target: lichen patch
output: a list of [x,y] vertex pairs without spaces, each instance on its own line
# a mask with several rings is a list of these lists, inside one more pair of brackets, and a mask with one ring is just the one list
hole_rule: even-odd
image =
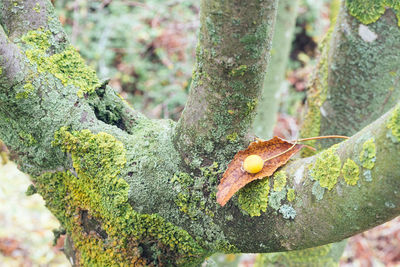
[[378,35],[374,32],[369,29],[368,26],[366,26],[362,24],[359,25],[358,33],[361,38],[366,42],[370,43],[374,41],[378,38]]

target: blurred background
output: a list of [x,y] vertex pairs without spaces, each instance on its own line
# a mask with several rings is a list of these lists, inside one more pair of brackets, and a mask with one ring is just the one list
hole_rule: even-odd
[[[196,33],[199,26],[199,1],[167,0],[154,0],[140,1],[118,0],[89,1],[83,0],[55,0],[54,3],[60,19],[71,41],[85,59],[88,64],[94,68],[101,79],[109,78],[111,86],[116,90],[136,109],[153,118],[168,118],[174,120],[178,119],[185,104],[190,84],[195,55]],[[26,196],[25,192],[30,183],[29,178],[18,170],[14,163],[6,161],[6,157],[0,157],[0,266],[70,266],[62,252],[62,244],[53,244],[54,237],[52,230],[58,228],[59,224],[44,206],[44,202],[39,195]],[[301,0],[285,81],[279,93],[281,97],[278,119],[274,134],[289,140],[297,138],[300,120],[306,97],[305,91],[318,55],[318,44],[329,27],[330,0]],[[392,221],[349,239],[345,252],[339,266],[400,266],[400,216]],[[221,266],[253,266],[255,255],[251,254],[235,255],[218,255],[213,258]],[[0,155],[6,150],[0,145]]]

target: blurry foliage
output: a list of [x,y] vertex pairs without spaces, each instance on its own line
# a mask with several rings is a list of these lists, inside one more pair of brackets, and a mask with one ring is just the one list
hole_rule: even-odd
[[[79,0],[56,0],[55,5],[64,27],[72,42],[91,66],[95,68],[101,79],[111,78],[110,84],[136,108],[152,118],[167,118],[178,119],[186,100],[193,68],[195,56],[196,36],[199,25],[199,1],[169,0],[154,0],[140,1],[118,0],[91,1]],[[329,0],[301,0],[299,11],[299,16],[296,23],[296,35],[294,39],[288,71],[290,82],[287,88],[295,88],[283,94],[283,98],[289,101],[281,107],[281,111],[290,114],[297,114],[297,108],[305,96],[304,92],[310,72],[315,62],[317,44],[329,25]]]
[[90,65],[95,68],[100,78],[111,78],[110,85],[121,93],[134,107],[152,118],[170,118],[177,119],[186,101],[195,56],[196,32],[199,26],[198,15],[199,3],[195,1],[167,0],[132,1],[116,0],[101,1],[69,0],[57,0],[55,4],[61,21],[73,44]]
[[[297,139],[299,130],[297,125],[301,124],[301,114],[303,114],[304,105],[306,100],[306,91],[312,77],[312,73],[318,61],[318,45],[324,37],[330,25],[330,6],[333,0],[300,0],[298,15],[296,22],[295,36],[293,38],[292,47],[286,73],[287,81],[287,85],[281,93],[281,101],[278,120],[275,130],[275,134],[287,133],[281,137],[292,139]],[[294,118],[297,123],[292,123]],[[281,128],[285,128],[283,131]]]

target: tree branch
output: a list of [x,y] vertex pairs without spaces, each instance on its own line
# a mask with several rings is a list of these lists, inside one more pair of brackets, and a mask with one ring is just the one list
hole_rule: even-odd
[[[1,10],[5,25],[16,27],[8,30],[14,37],[15,45],[2,29],[0,35],[0,49],[1,53],[0,66],[2,71],[0,75],[1,82],[0,89],[0,118],[1,138],[13,152],[12,157],[19,163],[22,170],[33,175],[37,175],[47,171],[70,169],[71,162],[58,148],[54,148],[51,144],[54,138],[54,133],[63,126],[69,126],[73,129],[90,129],[96,132],[114,127],[127,133],[131,132],[136,123],[141,116],[135,112],[104,82],[99,81],[94,71],[85,65],[83,60],[75,49],[70,45],[49,1],[18,1],[19,9],[15,11],[17,15],[5,16],[9,13],[14,14],[14,5],[7,10],[4,6]],[[40,18],[40,25],[32,23],[36,17]],[[31,14],[32,10],[24,10],[34,6],[36,10]],[[11,5],[11,1],[7,1],[4,5]],[[32,30],[35,25],[40,27]]]
[[[287,189],[293,188],[296,196],[293,202],[287,201],[285,193],[277,205],[279,194],[275,192],[270,193],[267,212],[259,217],[250,218],[241,214],[232,202],[223,213],[225,217],[229,211],[233,211],[234,220],[230,222],[226,221],[222,222],[221,226],[226,234],[231,233],[229,237],[231,242],[243,252],[268,252],[298,249],[317,246],[338,241],[378,225],[395,217],[400,214],[400,195],[399,163],[400,157],[398,119],[400,115],[400,106],[386,114],[348,140],[328,150],[309,158],[301,159],[288,163],[282,170],[287,176]],[[278,178],[269,177],[271,188]],[[291,216],[295,219],[285,219],[284,216]],[[248,201],[257,201],[249,197]],[[244,229],[252,229],[250,232]],[[354,164],[350,164],[351,159]]]
[[[105,83],[100,81],[66,40],[60,41],[56,32],[63,32],[59,23],[29,31],[14,40],[18,45],[13,45],[4,33],[0,31],[0,48],[3,54],[17,63],[12,65],[1,59],[3,86],[0,90],[0,137],[17,157],[22,169],[32,175],[36,190],[46,200],[46,204],[59,220],[71,238],[72,247],[78,251],[76,259],[80,264],[105,266],[142,264],[169,265],[201,263],[205,256],[217,251],[269,252],[310,247],[336,241],[371,227],[399,214],[400,204],[397,189],[399,185],[399,108],[393,114],[388,114],[338,147],[313,157],[292,162],[282,169],[289,178],[285,190],[294,189],[295,199],[286,200],[286,190],[282,200],[271,191],[268,211],[257,218],[246,215],[244,205],[265,200],[266,191],[252,191],[261,194],[261,198],[253,198],[244,191],[222,208],[216,203],[215,193],[219,178],[235,152],[247,142],[246,135],[254,113],[255,99],[258,99],[266,63],[266,53],[275,10],[274,1],[204,1],[202,3],[202,27],[196,72],[189,102],[183,117],[177,126],[172,121],[148,120],[133,112]],[[343,182],[342,172],[351,185],[355,179],[355,164],[359,170],[359,186],[350,186]],[[260,185],[275,182],[276,177],[262,181]],[[204,110],[199,104],[202,97],[206,97]],[[321,185],[333,189],[325,191],[323,198]],[[183,161],[193,167],[191,171],[184,167]],[[353,160],[354,164],[348,164],[348,158]],[[376,154],[371,143],[375,144]]]
[[[399,78],[400,72],[399,59],[400,29],[397,24],[397,19],[395,14],[390,8],[374,23],[367,25],[363,24],[348,13],[347,1],[343,1],[336,25],[331,30],[329,36],[324,42],[324,51],[311,88],[309,92],[308,103],[308,114],[302,130],[303,137],[333,134],[352,135],[381,116],[396,104],[400,98],[400,87]],[[324,148],[328,147],[336,142],[336,140],[322,140],[314,142]]]
[[275,0],[227,1],[205,0],[201,1],[201,26],[197,51],[197,61],[189,98],[184,111],[178,123],[174,142],[188,165],[210,164],[213,160],[220,161],[232,156],[237,149],[248,142],[248,133],[255,115],[255,108],[258,102],[262,87],[273,30],[277,5]]

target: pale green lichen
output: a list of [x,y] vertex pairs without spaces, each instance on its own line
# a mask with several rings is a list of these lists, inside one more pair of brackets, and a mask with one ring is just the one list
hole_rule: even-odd
[[313,186],[312,189],[312,194],[316,197],[317,201],[318,201],[322,200],[325,192],[325,188],[321,187],[318,181],[316,181]]
[[[194,177],[187,173],[181,172],[173,175],[175,176],[169,181],[173,184],[176,191],[179,192],[175,200],[175,204],[179,207],[179,210],[186,214],[189,218],[193,220],[197,220],[202,218],[206,215],[212,218],[216,214],[207,205],[207,199],[205,198],[202,190],[195,190],[198,189],[202,189],[205,183],[198,177]],[[200,168],[201,173],[201,177],[206,181],[210,183],[217,183],[218,178],[222,172],[218,167],[218,163],[214,162],[212,165],[205,167]],[[211,199],[214,199],[215,192],[211,192],[212,195]]]
[[285,189],[284,189],[279,192],[273,191],[272,191],[269,196],[268,201],[268,205],[275,210],[279,210],[279,209],[281,206],[281,202],[286,198],[287,194],[287,190]]
[[370,182],[372,181],[372,175],[371,170],[368,169],[363,172],[363,173],[365,180],[365,181]]
[[311,174],[313,179],[319,182],[319,185],[330,190],[336,185],[338,177],[340,176],[341,166],[341,162],[340,157],[336,154],[336,150],[339,145],[334,145],[328,149],[321,152],[314,164],[313,168],[311,170]]
[[83,97],[83,95],[93,93],[101,84],[94,70],[87,66],[82,58],[73,46],[66,47],[62,52],[50,56],[45,52],[51,47],[49,40],[51,36],[50,31],[45,31],[41,29],[34,31],[30,31],[21,38],[22,42],[29,46],[25,53],[31,64],[36,64],[38,72],[49,72],[59,79],[60,79],[64,86],[71,85],[76,87],[79,89],[77,93],[78,97]]
[[362,149],[360,153],[359,159],[362,164],[362,168],[363,167],[367,169],[371,169],[374,167],[376,159],[376,148],[375,143],[373,138],[371,138],[369,139],[363,143]]
[[296,196],[295,194],[295,190],[291,188],[289,190],[288,188],[287,196],[287,200],[290,202],[294,201]]
[[356,185],[358,180],[359,180],[359,168],[357,164],[352,160],[349,157],[344,164],[342,170],[343,176],[345,180],[348,185]]
[[392,112],[387,124],[387,128],[391,130],[391,135],[395,137],[397,140],[395,141],[399,142],[400,140],[400,106],[397,106]]
[[[167,221],[158,214],[143,214],[135,211],[128,202],[129,184],[118,175],[126,163],[126,152],[122,143],[109,134],[101,132],[95,135],[90,130],[70,131],[66,127],[62,127],[55,135],[54,146],[59,146],[64,151],[70,154],[73,162],[74,171],[47,173],[34,178],[37,190],[45,199],[50,200],[46,204],[67,231],[80,255],[79,263],[85,266],[151,265],[163,264],[167,265],[182,264],[186,262],[203,258],[206,252],[198,243],[201,239],[195,239],[185,230]],[[177,263],[168,261],[168,256],[179,259]],[[147,251],[143,252],[143,247],[148,247]],[[159,262],[163,257],[165,262]]]
[[400,2],[397,0],[372,0],[368,1],[362,0],[346,0],[346,4],[349,14],[357,18],[361,23],[365,24],[369,24],[377,21],[385,12],[387,7],[392,8],[396,15],[398,20],[398,24],[400,27]]
[[28,98],[29,95],[34,92],[35,89],[31,82],[27,83],[23,86],[23,90],[22,92],[18,92],[15,97],[17,99],[24,99]]
[[294,219],[296,215],[296,212],[292,206],[285,204],[280,207],[279,211],[283,216],[284,219]]
[[269,178],[265,178],[260,180],[256,180],[248,184],[243,188],[239,192],[239,196],[238,200],[239,206],[244,212],[252,217],[255,216],[260,216],[261,212],[265,212],[267,208],[268,204],[268,196],[270,188],[269,183]]
[[273,183],[274,181],[273,189],[274,191],[279,192],[286,186],[287,178],[286,172],[282,170],[275,173],[274,176]]

